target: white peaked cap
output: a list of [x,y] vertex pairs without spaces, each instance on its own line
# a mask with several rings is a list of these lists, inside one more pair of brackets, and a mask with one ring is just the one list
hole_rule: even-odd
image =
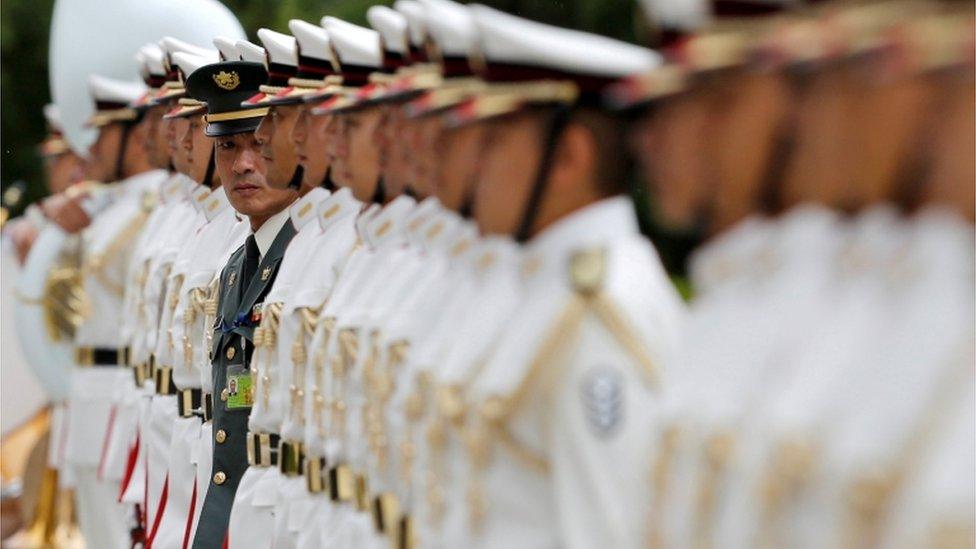
[[687,31],[694,31],[706,25],[710,17],[711,2],[704,0],[639,0],[640,5],[646,17],[658,27]]
[[471,13],[466,6],[450,0],[419,0],[425,9],[427,32],[438,46],[442,54],[452,56],[466,56],[470,53],[476,42],[477,32]]
[[203,66],[219,62],[219,57],[213,54],[205,56],[201,56],[183,52],[178,52],[173,55],[173,61],[175,65],[179,67],[186,76],[188,76]]
[[380,67],[382,63],[382,52],[379,35],[377,31],[342,21],[332,17],[325,17],[326,28],[341,64],[345,64],[373,67]]
[[190,53],[196,55],[209,55],[213,50],[208,48],[195,45],[168,35],[162,39],[160,44],[167,56],[171,58],[174,53],[181,52]]
[[265,28],[261,28],[257,32],[258,37],[261,41],[268,54],[270,62],[283,65],[293,66],[297,66],[298,60],[296,41],[294,37]]
[[88,75],[95,74],[125,80],[138,75],[131,56],[150,39],[171,36],[193,44],[208,45],[214,35],[224,35],[234,38],[245,38],[244,30],[233,13],[217,0],[73,0],[58,0],[54,3],[48,49],[48,72],[53,100],[61,110],[64,133],[73,150],[83,155],[97,133],[85,126],[95,107],[86,94],[77,92],[87,89]]
[[59,131],[61,130],[61,122],[60,111],[56,104],[50,103],[43,106],[43,113],[47,123],[52,129]]
[[489,63],[496,62],[552,69],[572,74],[587,75],[609,78],[619,78],[649,71],[660,65],[662,61],[660,55],[646,48],[594,34],[542,24],[505,13],[483,5],[474,4],[470,7],[480,38],[482,52]]
[[146,92],[146,86],[140,81],[123,81],[94,74],[89,76],[89,88],[92,99],[98,102],[103,102],[118,103],[126,105],[133,102],[141,97]]
[[297,19],[293,19],[288,22],[289,29],[293,34],[298,45],[301,55],[327,61],[334,63],[336,62],[330,39],[326,30],[320,26],[312,24],[302,20]]
[[234,61],[239,60],[241,55],[236,46],[237,40],[223,36],[217,36],[212,41],[214,46],[216,47],[220,54],[221,59],[225,61]]
[[246,40],[237,40],[236,45],[237,49],[241,56],[241,60],[246,61],[260,63],[263,65],[268,65],[264,48],[261,47]]
[[369,8],[366,15],[371,27],[381,34],[383,48],[406,56],[408,50],[408,26],[406,18],[402,13],[383,5],[376,5]]
[[164,56],[163,50],[155,43],[149,43],[140,48],[139,55],[141,56],[144,70],[150,74],[159,75],[165,75]]
[[397,0],[394,4],[394,9],[404,15],[407,21],[410,41],[412,45],[419,47],[423,44],[427,32],[426,25],[426,16],[424,7],[417,0]]

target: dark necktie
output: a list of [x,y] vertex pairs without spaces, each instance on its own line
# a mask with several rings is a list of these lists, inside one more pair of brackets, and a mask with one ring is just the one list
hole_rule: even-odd
[[245,248],[244,270],[243,274],[244,278],[242,282],[242,290],[245,290],[250,284],[258,268],[260,261],[260,252],[253,234],[246,239]]

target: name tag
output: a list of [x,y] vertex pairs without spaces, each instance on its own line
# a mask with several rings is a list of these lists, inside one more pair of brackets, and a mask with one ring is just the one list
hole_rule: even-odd
[[254,390],[252,380],[252,376],[249,369],[242,365],[233,365],[228,367],[226,375],[226,388],[227,392],[226,409],[230,410],[251,408],[253,406],[254,394]]

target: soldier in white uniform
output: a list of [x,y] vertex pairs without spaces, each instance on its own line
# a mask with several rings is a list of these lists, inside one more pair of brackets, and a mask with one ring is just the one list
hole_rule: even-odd
[[[594,105],[593,94],[630,71],[651,69],[661,61],[650,51],[592,35],[547,27],[479,6],[472,8],[482,44],[488,90],[453,112],[456,121],[489,119],[489,142],[473,205],[483,233],[511,235],[527,244],[521,268],[527,298],[468,387],[465,411],[466,508],[472,540],[479,545],[637,546],[644,542],[645,493],[650,484],[648,467],[656,408],[660,407],[660,371],[667,367],[675,345],[681,306],[650,245],[640,237],[629,202],[616,195],[624,191],[614,140],[619,129]],[[545,48],[519,38],[546,35]]]
[[144,199],[153,193],[164,177],[163,172],[151,169],[144,146],[146,125],[139,121],[139,113],[128,106],[142,95],[144,86],[92,76],[91,91],[98,108],[90,123],[100,127],[99,138],[92,147],[89,174],[92,178],[117,182],[94,194],[89,200],[103,200],[110,203],[82,233],[83,285],[91,306],[90,314],[78,328],[76,335],[76,369],[73,374],[69,413],[73,420],[69,428],[66,452],[68,462],[76,474],[79,520],[86,542],[103,547],[121,547],[128,544],[128,512],[118,504],[116,486],[98,481],[98,469],[110,420],[112,393],[119,379],[132,375],[119,367],[127,364],[128,349],[118,327],[124,311],[123,295],[130,255],[135,238],[150,214]]

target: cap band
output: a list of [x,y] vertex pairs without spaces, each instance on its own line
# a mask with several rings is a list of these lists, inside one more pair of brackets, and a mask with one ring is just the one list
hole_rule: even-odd
[[269,107],[263,107],[261,108],[238,111],[219,113],[205,115],[205,118],[208,123],[232,120],[261,117],[265,116],[269,111]]

